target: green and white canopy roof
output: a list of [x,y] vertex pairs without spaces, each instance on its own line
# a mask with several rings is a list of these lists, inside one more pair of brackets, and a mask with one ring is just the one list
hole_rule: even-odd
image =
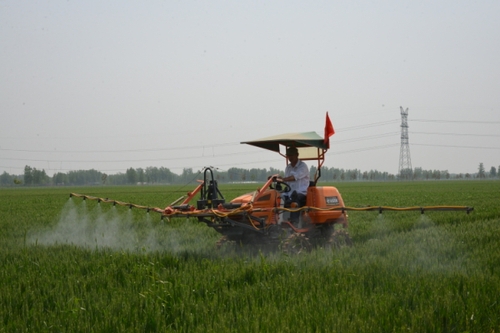
[[[251,141],[241,142],[243,144],[247,144],[255,146],[276,152],[284,156],[287,147],[296,147],[299,152],[299,158],[303,160],[310,160],[323,158],[324,153],[327,149],[327,145],[325,144],[324,139],[315,132],[305,132],[303,133],[290,133],[273,136]],[[281,145],[284,147],[280,150]]]

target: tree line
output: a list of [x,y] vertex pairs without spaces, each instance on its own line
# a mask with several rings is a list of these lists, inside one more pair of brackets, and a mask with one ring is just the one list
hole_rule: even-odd
[[[24,173],[20,175],[12,175],[4,171],[0,176],[0,186],[50,186],[113,185],[156,184],[186,184],[202,177],[199,171],[195,171],[191,168],[184,168],[181,174],[177,174],[165,167],[129,168],[126,172],[109,175],[93,169],[64,172],[57,172],[51,177],[46,174],[45,170],[40,170],[27,165],[24,169]],[[469,173],[451,174],[446,170],[425,170],[419,167],[400,173],[405,177],[375,170],[363,171],[356,169],[347,169],[322,167],[320,181],[325,182],[358,181],[393,181],[402,179],[407,180],[431,180],[454,179],[500,179],[500,167],[491,167],[488,172],[480,162],[477,173]],[[250,169],[236,168],[230,168],[226,170],[215,169],[214,177],[221,183],[248,182],[265,182],[270,175],[283,174],[283,170],[271,168],[254,168]],[[317,171],[316,166],[310,166],[311,180]]]

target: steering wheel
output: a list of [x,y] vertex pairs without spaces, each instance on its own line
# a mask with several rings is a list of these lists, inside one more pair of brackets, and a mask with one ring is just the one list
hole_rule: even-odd
[[271,189],[274,189],[280,193],[290,192],[291,190],[291,189],[290,185],[286,183],[281,181],[275,180],[270,186]]

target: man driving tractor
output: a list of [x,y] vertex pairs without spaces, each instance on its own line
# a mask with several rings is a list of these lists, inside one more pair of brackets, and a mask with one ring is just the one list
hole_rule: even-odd
[[[286,151],[286,156],[289,162],[286,167],[284,177],[279,180],[286,183],[290,186],[290,191],[282,193],[285,201],[285,205],[295,202],[299,208],[306,204],[306,196],[310,181],[309,169],[306,163],[300,160],[297,148],[293,147],[289,147]],[[299,218],[300,212],[292,212],[290,215],[290,222],[296,224]]]

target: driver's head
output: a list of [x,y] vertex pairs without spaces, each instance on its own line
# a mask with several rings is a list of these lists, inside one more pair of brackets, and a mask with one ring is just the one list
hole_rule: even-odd
[[296,147],[288,147],[286,151],[286,156],[294,167],[298,160],[298,151]]

